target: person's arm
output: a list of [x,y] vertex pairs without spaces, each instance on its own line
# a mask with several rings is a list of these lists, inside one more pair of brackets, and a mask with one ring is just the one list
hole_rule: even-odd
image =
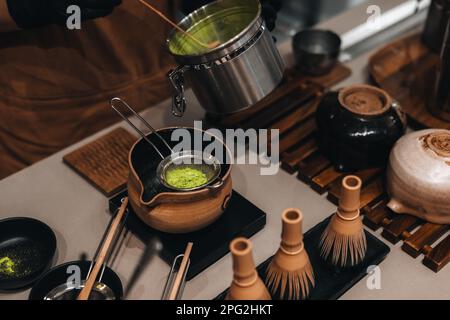
[[[81,21],[99,18],[109,15],[113,11],[115,7],[120,5],[122,0],[0,0],[1,7],[0,10],[0,18],[5,20],[5,29],[7,25],[11,25],[10,18],[16,26],[21,29],[37,28],[53,24],[64,26],[70,14],[67,12],[67,8],[72,5],[76,5],[80,8],[81,14]],[[4,24],[0,20],[0,26]]]
[[16,24],[10,15],[7,4],[6,0],[0,0],[0,32],[5,32],[17,30],[18,28]]

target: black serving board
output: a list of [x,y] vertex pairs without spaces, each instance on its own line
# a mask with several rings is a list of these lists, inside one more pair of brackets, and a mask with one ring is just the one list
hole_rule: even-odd
[[[334,267],[327,263],[321,258],[318,247],[320,238],[330,219],[330,217],[308,231],[304,236],[305,247],[308,253],[314,272],[316,286],[312,290],[308,300],[336,300],[367,275],[367,270],[369,266],[377,265],[383,261],[390,251],[389,247],[365,230],[368,248],[365,259],[357,266],[345,269]],[[271,257],[257,267],[257,271],[263,280],[265,277],[265,272],[272,258]],[[221,300],[225,299],[228,289],[215,298],[215,300]],[[272,297],[276,300],[280,297]]]
[[[161,253],[162,259],[171,265],[176,256],[183,253],[188,242],[193,242],[194,244],[190,258],[190,265],[187,276],[187,280],[190,280],[220,259],[229,252],[229,243],[235,238],[241,236],[249,238],[264,228],[266,221],[266,214],[238,193],[233,191],[228,208],[218,220],[206,228],[195,232],[184,234],[174,234],[164,233],[151,228],[141,221],[132,210],[130,205],[128,210],[130,210],[126,224],[128,229],[132,232],[145,243],[149,241],[151,237],[157,236],[163,244],[163,249]],[[121,203],[121,199],[128,195],[126,190],[109,200],[109,207],[111,212],[115,212]]]

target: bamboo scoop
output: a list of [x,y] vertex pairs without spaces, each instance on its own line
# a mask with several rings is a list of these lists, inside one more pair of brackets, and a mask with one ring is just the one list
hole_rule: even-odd
[[344,267],[357,265],[364,259],[367,248],[366,237],[363,228],[362,222],[360,218],[360,194],[362,183],[361,179],[356,176],[346,176],[342,182],[341,196],[336,214],[332,217],[328,226],[322,235],[320,243],[321,256],[326,260],[331,258],[331,263],[336,266]]
[[139,0],[143,5],[147,7],[169,24],[187,36],[199,45],[206,48],[211,49],[213,49],[217,47],[220,43],[218,40],[211,42],[207,44],[201,41],[197,38],[183,29],[171,20],[160,11],[148,3],[143,0]]
[[126,197],[123,202],[110,227],[104,242],[100,250],[99,254],[97,258],[94,266],[89,276],[86,280],[84,288],[81,291],[76,300],[88,300],[91,292],[96,281],[97,277],[108,254],[111,245],[113,241],[122,219],[126,211],[128,203],[128,197]]

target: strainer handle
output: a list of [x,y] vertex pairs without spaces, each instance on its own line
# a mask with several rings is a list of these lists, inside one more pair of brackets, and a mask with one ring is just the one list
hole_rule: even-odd
[[155,145],[142,131],[129,120],[127,116],[118,109],[115,104],[118,102],[127,107],[129,111],[131,111],[133,115],[137,117],[149,130],[159,138],[170,151],[172,155],[174,153],[172,149],[160,134],[141,116],[129,105],[121,99],[116,97],[111,100],[110,105],[136,132],[141,135],[141,137],[155,149],[162,159],[166,159],[165,158]]

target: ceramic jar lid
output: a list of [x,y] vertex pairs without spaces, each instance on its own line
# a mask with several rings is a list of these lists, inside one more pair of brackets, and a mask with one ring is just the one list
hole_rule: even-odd
[[381,115],[389,110],[393,102],[391,97],[384,91],[375,87],[367,85],[356,85],[343,89],[339,93],[339,101],[344,108],[355,114],[366,116],[370,116]]

